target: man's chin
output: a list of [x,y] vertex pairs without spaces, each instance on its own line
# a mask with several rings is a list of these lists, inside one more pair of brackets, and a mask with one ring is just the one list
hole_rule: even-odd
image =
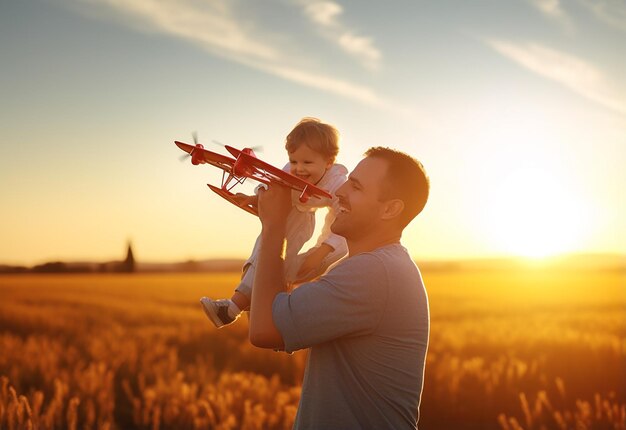
[[338,224],[337,219],[331,225],[330,231],[331,229],[331,232],[340,236],[344,236],[345,238],[345,229],[340,222]]

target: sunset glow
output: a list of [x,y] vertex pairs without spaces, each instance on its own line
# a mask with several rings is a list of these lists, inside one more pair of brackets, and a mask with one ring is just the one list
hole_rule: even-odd
[[497,191],[493,198],[492,206],[486,210],[485,228],[493,242],[503,253],[531,257],[541,257],[574,251],[583,247],[585,238],[589,234],[590,224],[589,213],[585,202],[576,194],[576,190],[568,188],[558,177],[551,176],[551,172],[535,168],[527,168],[513,171],[507,176],[503,177]]
[[368,147],[383,145],[405,151],[422,161],[431,179],[432,191],[424,212],[406,230],[402,240],[416,259],[488,258],[503,256],[547,256],[566,252],[626,255],[626,201],[622,187],[626,182],[626,45],[615,42],[624,39],[626,7],[619,2],[581,0],[577,3],[535,1],[508,2],[506,7],[482,0],[477,3],[423,2],[380,3],[300,1],[239,2],[62,0],[42,3],[28,0],[3,4],[0,22],[1,93],[7,102],[0,105],[0,196],[0,264],[31,265],[58,260],[106,261],[123,257],[129,239],[139,261],[177,261],[247,257],[260,228],[258,220],[211,193],[206,184],[219,184],[222,174],[212,167],[181,163],[174,140],[189,142],[195,130],[204,146],[215,140],[235,147],[264,146],[259,158],[279,167],[287,162],[284,137],[302,117],[312,116],[335,125],[342,136],[337,160],[352,171]]

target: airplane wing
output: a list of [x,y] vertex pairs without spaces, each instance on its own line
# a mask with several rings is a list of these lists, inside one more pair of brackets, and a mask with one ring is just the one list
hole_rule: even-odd
[[188,153],[196,160],[199,159],[201,164],[207,163],[224,170],[230,172],[235,162],[233,158],[220,154],[192,145],[177,141],[175,143],[179,148]]
[[196,147],[193,145],[178,141],[173,142],[181,149],[186,152],[190,154]]
[[249,205],[241,205],[234,199],[234,195],[228,191],[222,189],[214,186],[210,184],[207,184],[210,189],[231,203],[240,208],[258,217],[258,211],[256,208]]
[[[332,195],[326,191],[308,182],[263,161],[258,158],[237,150],[229,146],[228,150],[234,155],[238,152],[238,155],[247,165],[252,167],[256,170],[255,174],[252,178],[265,183],[273,181],[296,190],[301,191],[306,190],[307,195],[320,198],[332,198]],[[260,179],[266,179],[265,181]]]

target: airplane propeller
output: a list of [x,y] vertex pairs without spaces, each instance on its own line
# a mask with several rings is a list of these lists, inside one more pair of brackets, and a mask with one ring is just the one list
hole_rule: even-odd
[[[261,146],[254,146],[249,148],[256,152],[261,152],[263,151],[263,147]],[[212,140],[212,144],[213,143],[220,146],[225,147],[226,145],[216,140]]]
[[[193,131],[192,133],[192,137],[194,142],[194,146],[198,144],[198,135],[197,131]],[[190,153],[185,153],[187,154],[183,154],[179,159],[180,162],[182,162],[186,160],[187,158],[192,156],[192,154]]]
[[[199,141],[197,130],[192,132],[192,137],[194,144],[194,145],[198,145]],[[187,153],[182,155],[178,160],[182,162],[186,160],[187,158],[192,156],[192,153]],[[249,149],[251,149],[255,152],[262,152],[264,147],[260,146],[254,146]],[[212,140],[212,143],[224,147],[226,146],[222,143],[216,140]]]

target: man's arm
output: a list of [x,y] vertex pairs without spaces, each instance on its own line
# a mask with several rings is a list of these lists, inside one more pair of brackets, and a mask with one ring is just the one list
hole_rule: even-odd
[[274,324],[272,312],[274,299],[278,293],[286,291],[282,253],[286,230],[286,220],[291,207],[291,192],[289,188],[273,184],[267,191],[259,190],[259,217],[262,223],[261,242],[257,262],[257,266],[252,293],[250,309],[249,338],[251,343],[258,347],[267,348],[282,349],[284,343],[280,333]]

